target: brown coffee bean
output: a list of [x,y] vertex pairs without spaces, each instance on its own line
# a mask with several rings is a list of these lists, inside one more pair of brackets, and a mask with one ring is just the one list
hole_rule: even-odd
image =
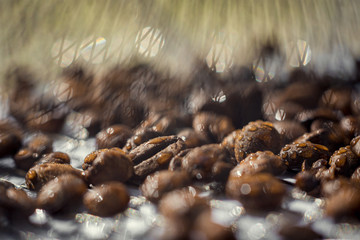
[[354,172],[351,177],[351,181],[355,184],[359,186],[360,186],[360,167],[358,167]]
[[360,119],[357,117],[350,115],[342,118],[339,125],[341,129],[347,137],[351,139],[359,135],[360,133]]
[[283,197],[285,196],[286,190],[284,186],[281,182],[271,175],[266,173],[263,173],[252,175],[237,176],[236,171],[231,171],[226,187],[226,193],[229,197],[237,200],[241,202],[246,209],[251,210],[259,211],[268,210],[272,210],[280,207],[282,202]]
[[308,141],[313,143],[315,144],[319,144],[327,147],[330,152],[336,151],[335,150],[349,142],[345,137],[343,133],[339,128],[338,126],[333,126],[331,127],[318,129],[309,133],[306,133],[301,136],[294,141],[296,143],[304,142]]
[[345,188],[352,185],[352,184],[349,180],[349,179],[343,177],[339,177],[333,180],[323,182],[322,186],[321,187],[321,192],[324,197],[330,197],[333,195],[337,195],[339,190],[343,188]]
[[276,155],[269,151],[257,151],[259,152],[249,154],[246,158],[231,171],[235,172],[239,176],[248,175],[252,175],[258,173],[269,173],[273,175],[281,175],[286,171],[287,167],[280,157]]
[[358,157],[360,157],[360,144],[359,139],[360,141],[360,136],[356,136],[358,137],[353,138],[350,143],[350,147],[354,154]]
[[83,202],[86,207],[89,211],[92,214],[103,217],[109,217],[121,212],[126,209],[130,199],[128,192],[126,188],[122,183],[116,182],[108,182],[97,186],[90,190],[84,195]]
[[304,126],[299,123],[300,122],[287,120],[285,121],[276,121],[273,123],[275,128],[279,133],[282,137],[283,143],[283,145],[292,142],[297,138],[301,136],[306,133],[306,130]]
[[301,171],[303,172],[299,172],[295,177],[296,181],[295,186],[301,190],[306,192],[312,196],[318,196],[320,193],[320,180],[315,176],[314,172],[310,171]]
[[0,158],[1,158],[7,155],[11,155],[16,153],[20,148],[22,144],[21,145],[21,140],[16,134],[9,131],[1,131],[0,129]]
[[221,144],[223,146],[228,150],[231,156],[231,157],[235,157],[235,145],[236,139],[240,133],[241,131],[241,129],[238,129],[233,131],[224,138]]
[[136,148],[136,147],[149,140],[153,138],[156,138],[161,136],[161,133],[154,130],[155,129],[149,128],[140,128],[140,129],[136,131],[134,135],[128,139],[123,149],[125,152],[129,152]]
[[162,171],[158,171],[150,175],[148,175],[144,182],[140,187],[142,194],[149,200],[153,202],[157,202],[164,194],[173,190],[184,187],[190,184],[191,180],[189,176],[184,172],[172,171],[164,170]]
[[[163,149],[156,153],[150,157],[144,160],[140,163],[134,166],[134,181],[143,180],[147,176],[152,173],[159,170],[166,169],[168,168],[170,163],[171,159],[179,153],[184,149],[186,148],[184,141],[178,138],[177,141],[169,145]],[[152,144],[153,143],[157,141],[161,140],[161,138],[156,138],[146,142]],[[141,144],[138,148],[142,148]]]
[[66,174],[70,174],[74,175],[78,177],[81,177],[81,171],[72,167],[72,166],[68,164],[46,163],[45,164],[35,165],[34,167],[30,168],[26,175],[26,184],[30,190],[31,189],[38,191],[44,185],[51,180],[61,175]]
[[38,165],[46,163],[51,163],[66,164],[70,164],[70,158],[68,154],[61,152],[55,152],[47,154],[46,154],[42,156],[42,158],[38,159],[40,160],[34,163],[37,165]]
[[99,132],[96,136],[96,141],[97,149],[113,148],[114,147],[123,148],[126,143],[126,142],[132,135],[133,134],[131,129],[127,126],[118,124],[119,125],[113,125]]
[[106,182],[110,181],[114,181],[125,182],[132,176],[133,172],[133,164],[128,156],[125,152],[118,148],[112,148],[110,149],[104,149],[95,151],[86,156],[84,160],[84,164],[82,165],[83,171],[84,169],[83,175],[85,179],[88,184],[97,185]]
[[334,218],[338,220],[345,218],[355,218],[359,219],[360,213],[360,189],[356,187],[352,186],[344,186],[338,190],[336,194],[331,195],[326,201],[325,213],[329,216]]
[[169,168],[167,168],[171,171],[181,171],[181,167],[183,158],[186,154],[190,152],[192,150],[189,148],[184,150],[183,150],[178,153],[175,157],[173,157],[169,164]]
[[37,134],[39,135],[35,135],[29,142],[28,141],[27,148],[34,152],[39,154],[39,156],[42,156],[43,154],[50,153],[53,151],[53,140],[49,137],[47,135],[41,134]]
[[280,156],[284,162],[288,167],[288,169],[296,171],[302,170],[301,169],[303,161],[308,162],[305,164],[310,165],[319,159],[328,159],[330,155],[328,148],[322,145],[316,144],[309,142],[301,142],[299,143],[294,143],[285,145],[280,152]]
[[345,146],[347,147],[342,147],[338,150],[334,152],[329,161],[330,167],[330,168],[334,168],[334,171],[336,176],[341,175],[348,177],[350,177],[355,170],[356,168],[360,166],[360,160],[351,150],[350,146]]
[[201,146],[202,145],[210,143],[209,141],[204,135],[200,134],[193,129],[189,128],[185,128],[187,129],[184,129],[177,134],[177,136],[183,140],[188,148],[192,148]]
[[230,118],[225,116],[219,115],[214,114],[209,112],[200,112],[195,115],[193,121],[193,127],[196,132],[202,135],[207,139],[208,139],[212,142],[217,143],[221,142],[223,138],[233,131],[235,129],[232,122]]
[[219,144],[208,144],[210,145],[205,145],[193,149],[183,157],[181,165],[182,170],[186,171],[194,180],[203,181],[209,181],[213,180],[217,177],[214,173],[214,166],[216,162],[220,162],[229,163],[230,159],[228,151],[223,147]]
[[226,227],[217,223],[215,223],[212,219],[212,215],[210,210],[207,210],[200,214],[196,219],[193,225],[191,232],[191,236],[192,236],[196,239],[200,239],[202,238],[210,240],[235,240],[236,238],[232,232],[230,227]]
[[281,147],[280,142],[281,144],[281,137],[275,128],[273,124],[269,122],[264,122],[260,120],[253,122],[251,122],[242,129],[236,140],[235,145],[235,156],[237,161],[241,162],[248,154],[257,152],[258,151],[267,151],[265,150],[271,151],[276,154],[280,151]]
[[179,190],[175,190],[168,193],[160,200],[159,205],[159,210],[161,214],[167,218],[172,219],[182,219],[186,221],[193,221],[197,215],[205,210],[210,209],[206,199],[199,197],[195,189],[191,188],[184,188]]
[[73,175],[65,174],[55,178],[44,185],[40,190],[37,199],[37,207],[48,211],[53,213],[61,210],[68,205],[75,205],[76,201],[83,196],[87,190],[87,186],[82,179]]

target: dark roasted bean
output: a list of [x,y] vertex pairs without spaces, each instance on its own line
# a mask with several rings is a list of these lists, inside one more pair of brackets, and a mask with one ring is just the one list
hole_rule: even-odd
[[302,171],[297,174],[295,178],[296,180],[295,186],[301,190],[304,191],[313,196],[318,196],[320,193],[320,180],[317,178],[316,177],[314,173],[310,171]]
[[135,133],[132,137],[128,139],[123,149],[125,152],[129,152],[134,149],[141,144],[153,138],[157,138],[157,137],[161,136],[161,133],[154,130],[155,129],[149,128],[142,128],[135,132]]
[[192,148],[202,146],[200,145],[208,144],[209,142],[209,141],[204,135],[200,134],[194,130],[190,128],[185,128],[187,129],[184,129],[177,134],[177,136],[183,140],[188,148]]
[[253,122],[251,122],[242,129],[236,140],[235,145],[235,156],[237,161],[240,162],[249,154],[259,151],[264,151],[269,150],[276,154],[280,151],[281,147],[280,145],[281,141],[281,136],[274,127],[272,123],[268,122],[264,122],[260,120]]
[[222,141],[222,139],[235,129],[234,127],[231,119],[225,116],[219,115],[214,114],[209,112],[200,112],[194,116],[193,123],[193,127],[196,132],[202,135],[207,139],[215,143],[218,143]]
[[87,187],[82,179],[73,175],[65,174],[60,176],[59,176],[45,184],[40,190],[38,195],[37,202],[37,207],[46,210],[50,212],[56,212],[62,209],[68,205],[75,205],[74,203],[80,198],[82,198],[83,194],[87,191]]
[[180,188],[184,187],[190,184],[191,180],[189,176],[184,172],[172,171],[165,170],[161,171],[158,171],[148,176],[147,177],[144,182],[140,187],[142,193],[147,199],[151,201],[156,202],[167,192]]
[[183,150],[178,153],[175,157],[173,157],[169,164],[169,168],[167,168],[171,171],[181,171],[181,167],[183,158],[186,154],[190,152],[192,150],[189,148],[184,150]]
[[115,181],[124,182],[128,180],[133,174],[133,164],[127,154],[118,148],[112,148],[110,149],[104,149],[95,151],[86,156],[84,160],[84,164],[82,165],[83,171],[84,169],[83,175],[85,179],[88,184],[97,185],[109,181]]
[[241,131],[241,129],[238,129],[233,131],[224,138],[221,144],[223,146],[227,149],[232,157],[235,157],[235,145],[236,139],[240,133]]
[[230,161],[229,153],[225,148],[218,144],[208,144],[210,145],[205,145],[193,149],[188,153],[184,156],[181,164],[181,168],[189,174],[193,179],[201,181],[209,181],[214,180],[215,176],[214,175],[214,167],[216,162],[225,162],[225,163]]
[[[179,139],[177,139],[177,141],[169,145],[155,154],[148,158],[143,161],[135,166],[134,167],[134,178],[135,182],[138,180],[143,180],[147,176],[152,173],[159,170],[166,169],[168,168],[170,163],[171,159],[184,149],[186,148],[186,146],[183,140]],[[148,142],[148,143],[152,141],[157,139],[153,139]],[[140,145],[139,148],[141,147]]]
[[360,133],[360,120],[358,117],[352,116],[346,116],[342,118],[339,125],[340,125],[340,127],[346,136],[351,139],[359,135]]
[[51,163],[66,164],[70,164],[70,158],[68,154],[61,152],[54,152],[45,155],[41,158],[34,164],[38,165],[46,163]]
[[301,142],[299,143],[294,143],[285,145],[280,152],[280,156],[290,170],[298,171],[302,169],[301,168],[303,161],[307,161],[306,165],[312,165],[316,160],[321,159],[328,159],[330,155],[328,148],[322,145],[316,144],[309,142]]
[[46,163],[45,164],[35,165],[34,167],[30,168],[26,175],[26,185],[27,185],[29,189],[37,190],[38,191],[44,185],[51,180],[61,175],[66,174],[71,174],[76,176],[81,177],[81,171],[72,167],[72,166],[68,164]]
[[357,157],[360,157],[360,136],[353,138],[350,143],[350,147],[353,153],[355,153]]
[[347,147],[342,147],[338,150],[334,152],[329,161],[330,167],[330,168],[334,168],[334,172],[336,176],[338,175],[342,175],[348,177],[350,177],[355,170],[356,168],[360,166],[360,159],[351,151],[350,146],[345,146]]
[[353,217],[359,219],[360,213],[360,189],[356,187],[352,186],[344,186],[336,192],[337,193],[330,196],[326,201],[325,213],[329,216],[334,218],[337,220],[345,218],[351,218]]
[[246,158],[242,161],[232,170],[235,174],[239,176],[248,175],[252,175],[258,173],[269,173],[273,175],[281,175],[286,171],[287,167],[280,157],[276,155],[269,151],[257,151],[259,152],[249,154]]
[[84,196],[83,200],[84,204],[91,214],[103,217],[107,217],[112,216],[123,211],[127,208],[128,203],[130,199],[129,195],[125,186],[118,182],[108,182],[98,186],[97,186],[87,192]]
[[253,175],[248,175],[240,176],[236,174],[236,171],[232,171],[230,175],[226,187],[226,192],[229,197],[237,200],[241,202],[246,209],[258,211],[275,209],[281,206],[283,197],[285,196],[286,190],[284,186],[281,182],[271,175],[266,173],[262,173]]
[[125,146],[126,142],[132,135],[132,131],[128,126],[118,124],[120,125],[113,125],[99,132],[96,136],[96,141],[97,147],[98,149],[111,148],[116,147],[121,148]]
[[283,144],[287,144],[294,141],[297,138],[306,133],[306,131],[305,127],[300,124],[299,122],[287,120],[288,121],[277,121],[273,123],[275,128],[279,133],[282,136]]
[[181,219],[189,221],[193,221],[198,214],[205,210],[209,209],[209,206],[207,202],[204,198],[199,197],[195,189],[191,188],[183,188],[185,189],[175,190],[168,193],[160,200],[159,205],[159,210],[161,214],[170,219]]

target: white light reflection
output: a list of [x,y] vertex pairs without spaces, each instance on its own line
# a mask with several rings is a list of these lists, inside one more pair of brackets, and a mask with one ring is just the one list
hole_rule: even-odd
[[107,48],[106,44],[107,42],[105,38],[103,37],[98,37],[96,38],[90,38],[83,41],[80,47],[80,51],[82,58],[90,63],[98,64],[101,63],[105,60],[107,52],[106,50]]
[[69,39],[62,38],[62,39],[57,40],[53,45],[52,49],[51,50],[51,54],[57,64],[61,67],[66,67],[70,65],[71,63],[77,59],[79,55],[77,50],[78,46],[77,42]]
[[160,30],[150,27],[146,27],[140,31],[139,32],[136,37],[135,43],[139,53],[144,56],[147,57],[155,57],[163,47],[165,42],[165,40]]
[[300,67],[305,66],[311,61],[312,53],[309,45],[306,41],[302,40],[297,40],[296,45],[294,42],[292,45],[289,50],[289,62],[290,66],[295,67]]
[[229,46],[225,45],[227,43],[217,43],[219,44],[214,44],[211,48],[206,58],[207,66],[208,64],[209,68],[214,70],[219,73],[223,72],[227,70],[231,67],[233,63],[232,54],[232,50]]
[[254,62],[253,67],[254,72],[256,81],[261,83],[264,82],[268,82],[268,81],[273,79],[275,75],[276,71],[277,65],[276,61],[273,59],[264,58],[260,58],[260,59]]

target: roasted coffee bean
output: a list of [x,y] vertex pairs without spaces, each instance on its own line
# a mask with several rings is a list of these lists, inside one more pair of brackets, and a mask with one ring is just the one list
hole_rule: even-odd
[[215,143],[218,143],[222,141],[222,139],[235,129],[232,122],[230,118],[226,117],[227,116],[218,115],[208,112],[200,112],[195,115],[193,121],[193,127],[196,132],[202,135],[207,139]]
[[11,155],[16,153],[18,151],[22,144],[21,145],[21,140],[16,134],[9,131],[0,131],[0,158],[1,158],[7,155]]
[[185,128],[191,126],[191,120],[190,116],[186,115],[182,115],[178,113],[171,112],[163,113],[153,113],[153,112],[149,114],[148,118],[143,121],[141,125],[142,128],[151,128],[155,131],[160,133],[163,135],[171,135],[176,133],[178,128],[179,129]]
[[149,128],[140,128],[140,129],[136,131],[134,135],[128,139],[123,149],[125,152],[129,152],[131,151],[141,144],[153,138],[156,138],[161,136],[161,133],[154,130],[155,129]]
[[158,137],[150,140],[142,144],[131,151],[130,150],[129,155],[134,165],[140,164],[142,162],[151,157],[168,146],[178,141],[179,139],[178,137],[174,136],[165,136],[161,137]]
[[273,124],[275,128],[279,133],[282,137],[283,142],[282,140],[283,145],[287,144],[294,141],[297,138],[301,136],[306,133],[306,130],[304,126],[302,126],[299,122],[287,120],[285,121],[275,121]]
[[159,236],[157,236],[159,240],[177,240],[190,239],[191,229],[191,225],[193,224],[180,218],[176,219],[177,218],[171,218],[173,219],[166,218],[162,227],[161,232]]
[[38,160],[40,161],[35,162],[36,165],[40,165],[46,163],[51,163],[66,164],[70,164],[70,158],[68,154],[61,152],[55,152],[51,153],[43,155],[43,157]]
[[229,163],[230,159],[228,151],[223,147],[219,144],[208,144],[210,145],[205,145],[193,149],[188,153],[184,157],[182,161],[181,166],[182,170],[186,171],[194,180],[205,181],[210,181],[215,179],[216,177],[214,170],[215,163],[220,162]]
[[357,117],[353,116],[349,115],[351,116],[346,116],[342,118],[339,125],[342,130],[347,137],[351,139],[359,135],[360,133],[360,119]]
[[350,143],[350,147],[353,153],[358,157],[360,157],[360,144],[359,139],[360,141],[360,136],[353,138]]
[[5,180],[0,180],[0,209],[4,209],[5,212],[9,214],[13,213],[20,213],[18,214],[27,216],[30,215],[34,211],[35,207],[35,203],[34,199],[28,196],[24,190],[17,188],[11,183]]
[[352,89],[348,87],[336,87],[329,89],[324,92],[323,93],[319,103],[320,108],[321,107],[328,108],[341,111],[343,115],[351,114],[351,101]]
[[283,197],[285,196],[286,190],[284,186],[281,182],[271,175],[266,173],[262,173],[253,175],[248,175],[240,176],[236,174],[236,171],[231,171],[228,181],[226,185],[226,193],[229,197],[237,200],[241,202],[245,208],[251,211],[253,210],[258,211],[268,210],[272,210],[280,207],[282,202]]
[[240,133],[236,139],[235,146],[235,156],[237,161],[240,162],[249,154],[259,151],[264,151],[269,150],[276,154],[280,151],[281,147],[280,142],[281,144],[281,136],[274,127],[272,123],[268,122],[264,122],[260,120],[253,122],[251,122],[242,129]]
[[304,142],[308,141],[313,143],[315,144],[319,144],[327,147],[330,152],[336,151],[335,150],[349,142],[349,140],[345,138],[342,131],[338,128],[334,127],[330,128],[324,128],[313,131],[309,133],[306,133],[301,136],[294,141],[296,143]]
[[121,212],[126,209],[130,199],[130,197],[126,188],[122,183],[116,182],[108,182],[97,186],[85,193],[83,200],[84,204],[91,214],[103,217],[109,217]]
[[350,146],[345,146],[347,147],[342,147],[338,150],[334,152],[329,161],[330,167],[330,168],[334,168],[334,169],[336,176],[338,175],[342,175],[348,177],[350,177],[355,170],[356,168],[360,166],[360,159],[354,154],[350,148]]
[[258,173],[269,173],[273,175],[281,175],[286,171],[287,167],[280,157],[276,155],[269,151],[257,151],[259,152],[249,154],[246,158],[242,161],[232,170],[233,174],[240,176],[247,175],[252,175]]
[[[171,159],[187,147],[184,141],[178,138],[177,141],[169,145],[163,149],[159,151],[150,157],[144,160],[140,163],[134,166],[134,181],[142,181],[145,177],[154,172],[160,170],[168,168],[170,163]],[[157,144],[154,142],[162,140],[161,138],[154,138],[146,143],[153,144]],[[141,144],[138,148],[142,148]]]
[[172,171],[164,170],[162,171],[158,171],[148,176],[147,177],[144,182],[140,187],[142,194],[149,200],[153,202],[157,202],[164,194],[173,190],[184,187],[190,184],[191,180],[189,176],[184,172]]
[[305,171],[309,170],[316,171],[322,168],[328,168],[328,161],[324,159],[320,159],[316,161],[310,165],[307,161],[303,161],[301,169],[301,171]]
[[31,150],[27,148],[23,148],[19,150],[13,157],[15,164],[16,168],[26,171],[28,171],[40,157],[38,153],[36,153]]
[[84,169],[83,175],[85,179],[88,184],[97,185],[105,182],[112,181],[126,182],[133,174],[133,164],[128,156],[125,152],[118,148],[112,148],[110,149],[104,149],[95,151],[86,156],[84,160],[84,164],[82,165],[83,171]]
[[68,164],[46,163],[45,164],[35,165],[34,167],[30,168],[26,175],[26,184],[29,189],[32,189],[38,191],[44,185],[51,180],[61,175],[66,174],[70,174],[74,175],[78,177],[81,177],[81,171],[72,167],[72,166]]
[[48,211],[53,213],[61,210],[68,205],[75,205],[74,203],[80,198],[84,195],[87,190],[87,186],[82,179],[73,175],[65,174],[55,178],[44,185],[40,190],[37,199],[37,207]]
[[291,226],[285,225],[284,227],[280,229],[279,234],[282,238],[280,239],[287,240],[300,240],[304,239],[311,240],[318,240],[323,239],[323,236],[320,234],[311,229],[309,226]]
[[98,149],[112,148],[115,147],[121,148],[125,145],[127,140],[132,136],[132,131],[128,126],[119,124],[117,125],[113,125],[99,132],[96,136],[96,144]]
[[164,197],[160,200],[159,205],[159,210],[161,214],[167,218],[172,219],[182,219],[186,221],[194,221],[197,215],[205,210],[210,209],[206,199],[199,197],[198,192],[194,188],[190,187],[172,191],[164,195]]
[[316,144],[309,142],[301,142],[299,143],[294,143],[285,145],[280,152],[280,156],[284,162],[288,167],[288,169],[296,171],[302,170],[301,169],[302,164],[305,160],[307,165],[312,165],[316,160],[321,159],[328,159],[330,155],[328,148],[322,145]]
[[183,150],[178,153],[175,157],[173,157],[169,164],[169,168],[167,168],[171,171],[181,171],[181,167],[183,158],[186,154],[190,152],[192,150],[189,148],[184,150]]
[[320,187],[320,180],[315,176],[314,172],[310,171],[301,171],[303,172],[299,172],[295,177],[296,180],[295,185],[295,186],[301,190],[304,191],[313,196],[318,196],[320,193],[321,188]]
[[241,131],[241,129],[238,129],[233,131],[224,138],[221,144],[223,146],[228,150],[231,156],[231,157],[235,157],[235,145],[236,139],[240,133]]
[[360,189],[356,187],[352,186],[344,186],[338,190],[336,194],[331,195],[326,201],[325,213],[329,216],[335,218],[333,219],[339,220],[345,218],[353,218],[360,219]]
[[183,140],[188,148],[192,148],[201,146],[202,145],[210,143],[208,139],[203,135],[190,128],[185,128],[187,129],[184,129],[177,134],[177,136]]
[[215,223],[212,219],[212,215],[210,210],[207,210],[200,214],[196,219],[193,225],[192,229],[191,236],[197,239],[218,240],[234,240],[236,239],[230,227],[226,227],[217,223]]
[[339,190],[342,188],[351,186],[352,185],[353,185],[349,179],[342,177],[341,177],[336,178],[336,179],[328,181],[324,181],[321,187],[321,192],[324,197],[330,197],[333,195],[337,195]]
[[351,177],[351,181],[355,184],[359,186],[360,186],[360,167],[358,167],[354,172]]
[[[311,129],[311,126],[313,122],[317,120],[321,120],[323,124],[324,123],[331,123],[329,122],[335,123],[339,122],[340,117],[339,117],[337,113],[330,109],[326,108],[317,108],[319,109],[308,110],[302,111],[304,112],[299,112],[297,116],[296,115],[296,120],[300,122],[309,130]],[[321,125],[321,129],[325,126]],[[315,130],[317,129],[312,129]]]
[[27,148],[34,152],[39,154],[40,156],[47,153],[51,153],[53,150],[52,144],[53,146],[53,141],[51,138],[46,135],[42,134],[37,134],[39,135],[35,135],[29,142],[28,141]]
[[52,139],[47,136],[43,134],[39,134],[30,139],[30,140],[26,145],[26,147],[19,150],[13,157],[16,167],[25,171],[27,171],[33,166],[35,162],[41,158],[43,154],[49,153],[53,151],[52,145],[53,143]]

